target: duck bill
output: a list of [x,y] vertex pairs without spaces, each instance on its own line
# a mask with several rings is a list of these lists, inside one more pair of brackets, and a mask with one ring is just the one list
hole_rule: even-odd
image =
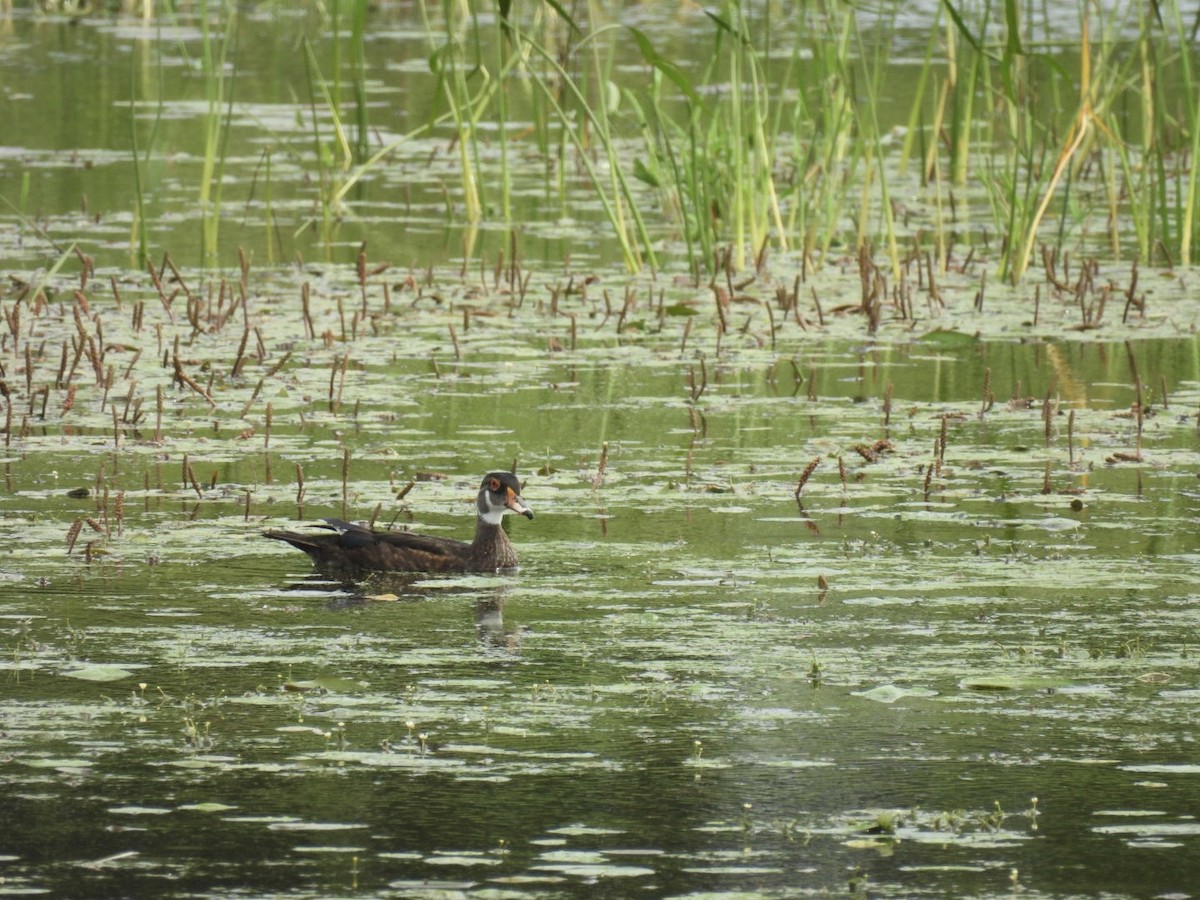
[[530,519],[534,517],[533,511],[528,507],[520,496],[510,488],[507,491],[507,496],[505,504],[507,508]]

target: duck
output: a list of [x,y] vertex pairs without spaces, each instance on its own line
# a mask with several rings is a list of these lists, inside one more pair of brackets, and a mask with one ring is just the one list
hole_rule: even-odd
[[535,514],[522,498],[520,481],[510,472],[492,472],[484,476],[476,500],[477,517],[474,539],[470,542],[403,531],[376,531],[369,527],[334,518],[325,518],[315,526],[332,533],[271,529],[263,532],[264,537],[282,541],[306,553],[317,567],[324,570],[366,572],[481,573],[515,569],[518,564],[517,553],[501,524],[504,516],[513,513],[532,519]]

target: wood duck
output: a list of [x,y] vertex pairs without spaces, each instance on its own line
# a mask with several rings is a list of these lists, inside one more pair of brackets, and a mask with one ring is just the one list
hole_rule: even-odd
[[534,514],[522,499],[520,482],[508,472],[493,472],[484,477],[476,500],[477,518],[474,539],[470,542],[401,531],[380,531],[328,517],[318,526],[334,533],[308,533],[279,530],[264,531],[264,536],[283,541],[308,554],[318,568],[332,570],[448,573],[469,572],[487,572],[515,568],[518,562],[516,551],[500,524],[504,516],[512,511],[532,520]]

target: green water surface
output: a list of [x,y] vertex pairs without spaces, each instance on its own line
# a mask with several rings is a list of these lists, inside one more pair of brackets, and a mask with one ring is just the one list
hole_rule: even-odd
[[[713,288],[685,266],[628,277],[581,185],[567,222],[537,169],[520,231],[528,290],[520,296],[494,260],[510,246],[510,227],[489,227],[466,264],[440,137],[379,174],[327,244],[302,224],[313,212],[301,38],[327,26],[319,16],[268,5],[245,10],[219,265],[202,267],[196,211],[197,19],[48,16],[24,9],[3,18],[0,193],[22,210],[3,212],[0,362],[7,418],[0,464],[0,894],[88,897],[589,896],[1184,897],[1200,883],[1196,535],[1200,511],[1200,314],[1189,271],[1141,270],[1146,307],[1124,318],[1119,299],[1086,331],[1072,294],[991,287],[982,312],[973,303],[985,262],[945,274],[945,309],[922,297],[908,317],[889,307],[875,335],[852,308],[862,287],[851,259],[806,279],[799,317],[775,303],[800,269],[784,258],[718,313]],[[514,465],[536,518],[507,523],[523,562],[518,574],[431,579],[381,576],[351,585],[314,576],[307,558],[259,532],[335,515],[467,538],[480,474]],[[413,9],[384,6],[367,41],[374,122],[396,133],[420,118],[429,76]],[[161,292],[131,257],[130,112],[158,142],[144,171],[155,264],[168,249],[182,270]],[[274,226],[264,212],[264,148],[279,167]],[[1118,298],[1134,278],[1128,261],[1102,264]],[[365,237],[372,262],[393,265],[360,281],[353,261]],[[97,265],[86,280],[78,256],[63,252],[73,240]]]

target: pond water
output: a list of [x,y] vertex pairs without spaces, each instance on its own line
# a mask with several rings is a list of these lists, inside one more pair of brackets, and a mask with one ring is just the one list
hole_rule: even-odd
[[[1200,883],[1196,535],[1200,511],[1200,315],[1191,272],[1103,264],[1109,311],[1087,291],[992,287],[978,304],[983,264],[961,261],[942,277],[944,301],[890,306],[870,334],[855,259],[832,262],[787,303],[800,265],[787,257],[726,297],[687,269],[627,276],[614,246],[541,219],[524,226],[520,272],[494,264],[510,229],[464,266],[461,230],[407,217],[378,242],[368,215],[327,245],[309,234],[291,238],[279,256],[327,260],[276,267],[245,224],[222,226],[223,267],[201,269],[194,194],[160,185],[153,245],[182,261],[157,280],[130,263],[127,122],[114,125],[108,164],[76,135],[33,141],[2,168],[5,197],[27,169],[38,223],[5,213],[2,362],[5,405],[0,563],[0,894],[77,896],[700,896],[1191,897]],[[518,574],[453,578],[375,577],[352,585],[315,576],[305,556],[260,536],[263,529],[338,515],[466,538],[480,475],[514,466],[536,518],[507,523],[522,560]],[[46,80],[5,82],[6,105],[65,109],[97,47],[116,73],[99,120],[127,115],[124,67],[165,23],[38,17],[14,16],[0,67]],[[262,16],[258,60],[282,64],[313,21]],[[373,41],[423,39],[389,6]],[[81,189],[107,209],[96,231],[73,209]],[[243,87],[278,94],[289,121],[298,114],[283,77]],[[237,151],[230,183],[249,185],[259,158]],[[82,240],[97,269],[47,241]],[[370,230],[369,273],[360,276],[353,257]],[[245,269],[229,264],[239,243],[251,248]],[[156,156],[163,174],[195,163]],[[1120,312],[1135,280],[1142,307]],[[371,70],[400,78],[400,58]],[[287,141],[259,122],[246,133]]]

